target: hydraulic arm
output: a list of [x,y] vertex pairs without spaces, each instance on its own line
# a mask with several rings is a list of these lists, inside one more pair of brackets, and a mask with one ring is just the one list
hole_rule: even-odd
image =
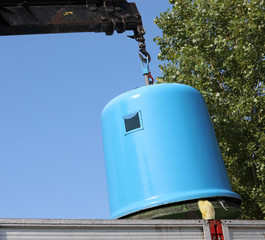
[[129,3],[125,0],[38,0],[29,0],[25,1],[21,0],[0,0],[0,35],[38,34],[43,33],[55,33],[78,32],[105,32],[107,35],[111,35],[115,31],[122,33],[127,30],[133,30],[136,35],[142,31],[142,20],[135,3]]
[[7,35],[36,34],[58,33],[81,32],[103,32],[111,36],[115,31],[118,33],[122,33],[128,30],[132,30],[135,34],[130,37],[136,40],[139,44],[139,51],[145,56],[140,59],[148,64],[151,60],[150,56],[146,50],[145,40],[144,36],[145,32],[143,25],[141,16],[137,8],[135,3],[130,3],[125,0],[0,0],[0,36]]

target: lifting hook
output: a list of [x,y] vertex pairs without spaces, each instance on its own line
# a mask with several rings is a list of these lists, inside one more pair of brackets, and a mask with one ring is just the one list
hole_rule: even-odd
[[[139,51],[141,54],[139,54],[141,60],[146,62],[146,58],[147,58],[149,63],[151,62],[151,58],[150,54],[146,51],[146,47],[144,35],[145,35],[145,29],[141,26],[137,26],[137,30],[134,31],[134,35],[132,36],[127,36],[130,38],[134,39],[138,42],[139,46]],[[144,55],[144,57],[141,55],[142,54]]]
[[[144,78],[145,76],[145,81],[146,85],[149,85],[154,83],[154,80],[152,76],[151,75],[149,68],[149,63],[151,62],[151,58],[150,54],[146,51],[146,47],[144,35],[145,35],[145,29],[142,27],[144,26],[137,26],[137,28],[138,29],[134,30],[134,35],[132,36],[127,36],[129,37],[136,40],[138,42],[139,46],[139,56],[141,60],[142,67]],[[148,80],[151,78],[151,81]]]

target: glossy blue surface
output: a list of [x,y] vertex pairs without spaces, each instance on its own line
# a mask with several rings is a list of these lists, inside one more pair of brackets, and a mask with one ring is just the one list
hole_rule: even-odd
[[[139,88],[125,93],[117,97],[107,104],[102,113],[102,126],[104,150],[109,196],[111,218],[117,218],[145,209],[165,204],[194,199],[212,197],[224,197],[241,198],[232,191],[207,108],[204,100],[200,92],[189,86],[178,84],[158,84]],[[136,117],[136,112],[141,126],[126,133],[124,118]]]

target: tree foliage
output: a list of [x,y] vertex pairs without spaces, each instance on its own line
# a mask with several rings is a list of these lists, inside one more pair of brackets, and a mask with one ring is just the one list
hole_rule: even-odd
[[210,112],[222,153],[234,191],[240,194],[243,202],[242,207],[243,213],[241,218],[250,219],[265,219],[265,82],[265,0],[170,0],[172,8],[155,19],[155,23],[162,29],[163,35],[155,39],[161,50],[159,57],[164,63],[161,67],[162,77],[158,77],[158,82],[174,82],[186,84],[197,88],[204,96]]

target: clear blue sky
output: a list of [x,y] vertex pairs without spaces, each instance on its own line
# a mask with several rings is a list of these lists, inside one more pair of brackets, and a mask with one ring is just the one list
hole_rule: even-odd
[[[127,32],[122,34],[116,33],[112,36],[106,36],[102,33],[84,33],[20,36],[0,37],[1,56],[0,61],[0,159],[1,163],[0,180],[0,218],[73,218],[86,219],[109,218],[109,211],[100,121],[101,112],[105,105],[114,97],[131,89],[144,85],[138,53],[138,44],[125,36],[133,33]],[[168,0],[130,0],[137,3],[138,8],[141,13],[146,30],[147,48],[152,57],[151,70],[154,77],[160,74],[158,57],[159,47],[153,42],[153,38],[162,33],[153,22],[154,18],[170,7]]]

